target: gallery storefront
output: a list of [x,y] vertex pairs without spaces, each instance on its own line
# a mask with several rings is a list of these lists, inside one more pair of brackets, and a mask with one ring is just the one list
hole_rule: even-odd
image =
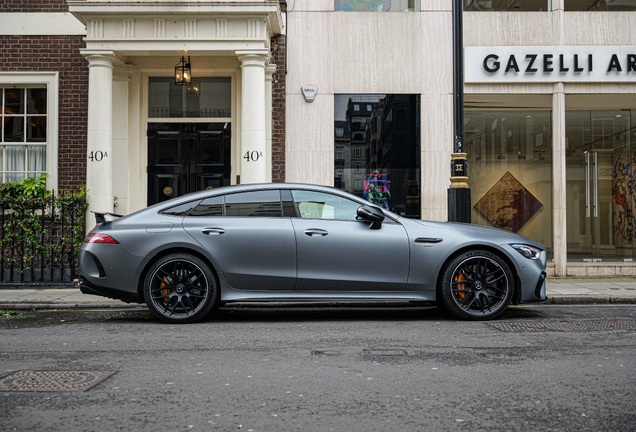
[[[630,29],[636,13],[634,5],[628,3],[572,1],[492,2],[478,1],[464,2],[465,120],[465,148],[467,153],[472,223],[498,227],[532,238],[547,247],[550,273],[559,275],[636,275],[636,232],[636,124],[636,43]],[[328,0],[321,2],[297,2],[289,14],[289,34],[307,33],[310,37],[300,39],[289,53],[287,128],[287,181],[306,181],[332,185],[362,196],[404,216],[446,221],[451,154],[453,150],[452,104],[452,51],[451,2]],[[314,100],[308,104],[301,91],[308,85],[316,89]]]

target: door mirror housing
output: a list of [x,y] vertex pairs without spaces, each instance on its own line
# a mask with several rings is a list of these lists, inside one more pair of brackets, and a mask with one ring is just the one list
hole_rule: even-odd
[[357,210],[357,214],[360,218],[371,221],[370,229],[379,229],[382,223],[385,218],[383,211],[379,208],[365,205],[358,208]]

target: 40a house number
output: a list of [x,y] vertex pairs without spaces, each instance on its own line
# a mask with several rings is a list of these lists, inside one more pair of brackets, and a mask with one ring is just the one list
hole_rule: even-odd
[[91,161],[95,161],[99,162],[108,157],[108,156],[107,152],[97,151],[91,151],[88,156],[89,160]]
[[259,160],[259,158],[263,157],[263,153],[262,152],[254,151],[249,152],[248,150],[243,157],[247,162],[251,162],[249,161],[255,162]]

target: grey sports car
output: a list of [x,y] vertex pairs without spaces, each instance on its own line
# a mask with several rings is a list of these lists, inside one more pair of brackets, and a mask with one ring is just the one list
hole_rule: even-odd
[[541,245],[527,238],[499,229],[467,224],[421,221],[399,216],[348,193],[328,187],[298,184],[263,184],[226,187],[182,196],[111,221],[103,214],[96,214],[97,225],[87,236],[80,252],[81,291],[87,294],[95,294],[131,302],[146,303],[154,315],[167,322],[184,323],[202,319],[220,305],[231,302],[275,301],[294,302],[321,301],[435,301],[457,317],[474,321],[496,318],[511,304],[545,300],[546,252]]

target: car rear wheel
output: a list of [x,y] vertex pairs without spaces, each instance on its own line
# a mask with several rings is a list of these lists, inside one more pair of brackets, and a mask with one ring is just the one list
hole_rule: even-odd
[[475,250],[463,253],[455,257],[444,267],[440,290],[442,303],[449,312],[459,318],[471,320],[486,320],[495,318],[504,312],[511,302],[514,289],[514,280],[508,265],[497,255],[484,250]]
[[217,300],[217,285],[213,272],[207,264],[195,256],[183,253],[176,253],[161,258],[152,266],[147,274],[144,285],[144,292],[147,305],[153,314],[164,321],[174,323],[187,323],[197,321],[206,316],[213,308]]

